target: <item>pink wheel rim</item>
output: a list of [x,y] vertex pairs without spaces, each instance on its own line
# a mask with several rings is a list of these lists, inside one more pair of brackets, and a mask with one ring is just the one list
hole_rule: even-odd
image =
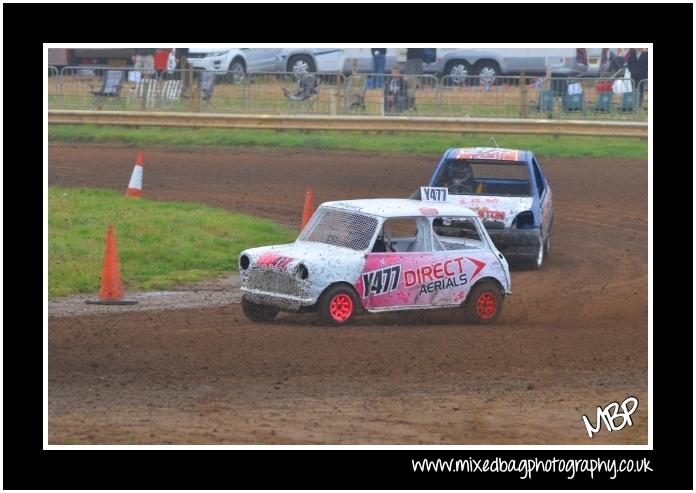
[[351,315],[353,311],[353,302],[350,296],[343,294],[338,294],[332,298],[330,305],[330,314],[335,321],[342,322],[348,319]]
[[481,294],[477,301],[477,313],[480,318],[484,320],[492,318],[496,314],[497,303],[496,299],[490,292],[486,292]]

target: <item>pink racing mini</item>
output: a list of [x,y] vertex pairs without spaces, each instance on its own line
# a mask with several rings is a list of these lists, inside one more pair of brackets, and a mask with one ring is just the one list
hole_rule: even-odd
[[329,202],[321,204],[295,243],[247,249],[239,255],[243,312],[251,321],[260,322],[271,320],[281,310],[298,312],[317,311],[324,324],[345,325],[359,313],[461,306],[468,321],[481,324],[493,323],[500,314],[505,296],[510,294],[510,276],[507,261],[493,244],[477,213],[463,206],[447,202],[447,189],[423,187],[424,200],[394,199],[372,199]]

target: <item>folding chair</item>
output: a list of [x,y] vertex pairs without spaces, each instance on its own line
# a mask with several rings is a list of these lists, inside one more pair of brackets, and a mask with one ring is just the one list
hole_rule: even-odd
[[361,109],[362,111],[366,111],[365,102],[365,98],[367,87],[367,77],[363,75],[353,74],[346,81],[344,88],[344,111],[349,112],[354,109]]
[[417,77],[409,77],[405,77],[406,83],[406,89],[407,95],[406,102],[404,110],[406,111],[411,110],[417,113],[416,96],[416,91],[420,86]]
[[204,103],[202,109],[211,104],[211,100],[216,81],[216,76],[215,72],[209,71],[205,71],[201,73],[199,81],[199,88],[201,92],[201,96]]
[[624,92],[622,95],[622,99],[621,104],[619,108],[621,112],[634,112],[636,108],[636,101],[635,92]]
[[183,81],[179,80],[166,80],[162,82],[162,87],[160,95],[161,101],[163,105],[174,103],[180,100],[182,95],[183,89]]
[[554,90],[539,90],[538,94],[536,106],[537,111],[550,113],[553,112],[554,98]]
[[[105,75],[104,75],[102,84],[100,90],[93,90],[89,91],[95,96],[96,103],[103,102],[105,98],[118,98],[120,95],[120,91],[123,85],[124,79],[124,72],[120,70],[107,70]],[[89,88],[93,89],[92,84]]]
[[613,97],[613,92],[610,91],[600,92],[599,91],[595,106],[594,111],[599,112],[611,112],[611,105]]
[[298,83],[298,89],[293,93],[284,88],[282,90],[284,95],[290,102],[290,111],[296,111],[302,108],[309,110],[315,110],[319,92],[318,87],[318,80],[316,76],[307,74],[303,74]]
[[582,111],[584,104],[584,93],[578,94],[566,94],[563,98],[563,111],[568,112]]
[[127,104],[129,104],[131,97],[137,100],[144,100],[145,107],[150,108],[154,108],[156,100],[158,96],[158,85],[159,81],[157,79],[141,78],[136,84],[134,88],[130,89],[128,93]]

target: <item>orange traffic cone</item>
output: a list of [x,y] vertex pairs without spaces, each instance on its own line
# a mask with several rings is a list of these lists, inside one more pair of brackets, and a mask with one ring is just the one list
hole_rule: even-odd
[[309,221],[312,215],[314,210],[313,199],[313,188],[308,188],[306,192],[303,214],[300,229],[302,230],[306,225]]
[[101,288],[99,294],[99,300],[87,300],[86,303],[91,304],[122,305],[137,304],[136,300],[124,300],[120,276],[120,269],[113,226],[109,224],[103,267]]
[[126,195],[129,196],[140,197],[142,193],[142,181],[143,173],[144,155],[142,151],[140,151],[137,157],[135,166],[128,187]]

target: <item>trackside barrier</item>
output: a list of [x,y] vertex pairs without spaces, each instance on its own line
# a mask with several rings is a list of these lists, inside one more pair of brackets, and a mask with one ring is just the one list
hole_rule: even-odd
[[638,105],[639,109],[644,110],[647,114],[648,102],[648,81],[649,80],[645,79],[638,82]]
[[[391,75],[357,73],[350,75],[339,73],[316,73],[303,75],[291,72],[271,72],[247,74],[240,72],[217,71],[212,73],[194,69],[165,71],[160,74],[153,73],[148,77],[131,67],[111,67],[101,66],[79,67],[63,67],[57,77],[55,67],[49,67],[49,109],[84,109],[226,113],[241,114],[293,115],[304,114],[327,115],[422,116],[478,118],[504,118],[647,121],[647,80],[637,82],[613,78],[576,78],[525,76],[471,76],[464,74],[445,76],[439,79],[432,75],[402,75],[404,83],[396,97],[390,96]],[[95,97],[105,85],[109,71],[123,71],[123,82],[117,94],[109,97]],[[313,78],[317,84],[313,91],[303,92],[302,84]]]
[[558,135],[576,135],[647,138],[648,126],[646,122],[570,120],[468,118],[404,116],[309,115],[229,114],[202,112],[194,113],[139,111],[49,110],[49,123],[154,126],[163,126],[197,128],[241,128],[287,130],[384,131],[474,133],[545,134]]
[[62,94],[61,83],[60,72],[58,68],[54,66],[48,66],[48,77],[47,86],[49,106],[53,106],[60,107],[60,99]]
[[647,112],[637,105],[638,96],[636,84],[632,81],[608,77],[606,78],[561,78],[550,79],[538,78],[529,86],[528,97],[528,104],[530,117],[535,113],[542,117],[558,119],[583,119],[628,120],[643,121],[647,120]]
[[438,89],[440,94],[440,115],[447,116],[493,117],[501,118],[528,117],[527,105],[528,97],[528,85],[534,80],[529,77],[520,77],[498,76],[494,77],[466,76],[446,76],[441,79]]

